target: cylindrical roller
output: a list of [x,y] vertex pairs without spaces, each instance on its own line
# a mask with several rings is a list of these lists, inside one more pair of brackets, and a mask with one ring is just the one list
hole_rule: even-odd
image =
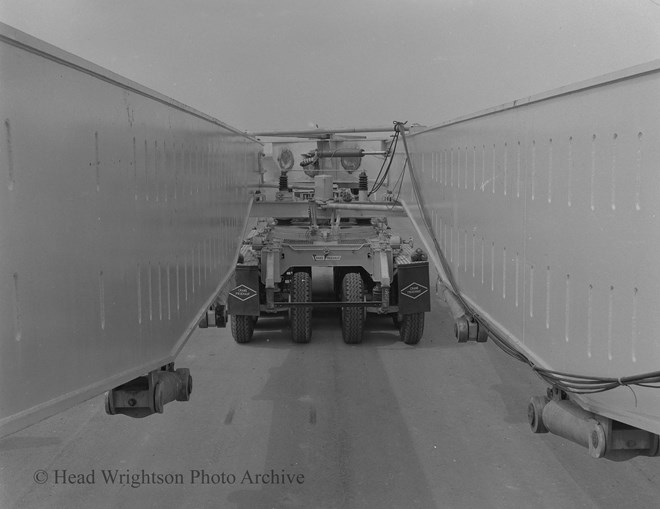
[[469,341],[469,323],[466,316],[464,315],[455,320],[454,328],[454,332],[457,339],[459,343],[463,343]]
[[329,150],[318,150],[318,158],[348,157],[363,157],[365,152],[363,149],[353,148],[341,148],[343,149]]
[[154,408],[156,412],[162,413],[164,405],[173,401],[188,401],[192,390],[192,380],[189,370],[185,368],[181,368],[174,371],[159,371],[154,374],[155,385],[154,388]]
[[549,433],[543,421],[543,410],[549,400],[547,397],[540,397],[532,397],[528,406],[528,420],[533,433]]
[[591,456],[599,458],[605,454],[607,439],[604,428],[598,421],[595,415],[585,410],[568,400],[562,400],[558,401],[552,400],[545,405],[542,412],[542,421],[546,428],[552,433],[572,441],[589,449]]

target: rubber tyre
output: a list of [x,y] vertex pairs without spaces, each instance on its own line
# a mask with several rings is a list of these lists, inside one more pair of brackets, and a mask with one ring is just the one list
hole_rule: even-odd
[[233,338],[237,343],[244,344],[250,342],[253,335],[255,322],[252,315],[231,315],[231,329]]
[[417,345],[423,336],[424,328],[424,312],[415,313],[402,315],[399,328],[400,336],[404,343],[410,345]]
[[[291,336],[294,343],[309,343],[311,339],[312,327],[312,306],[306,307],[297,307],[290,307]],[[310,274],[304,271],[300,271],[293,274],[291,286],[291,298],[293,302],[311,302],[312,298],[312,282]]]
[[[362,342],[364,327],[366,316],[366,309],[358,307],[347,307],[341,309],[341,317],[342,333],[343,339],[346,344],[358,344]],[[364,293],[364,283],[360,274],[355,272],[351,272],[346,274],[342,280],[341,297],[342,302],[362,302]]]

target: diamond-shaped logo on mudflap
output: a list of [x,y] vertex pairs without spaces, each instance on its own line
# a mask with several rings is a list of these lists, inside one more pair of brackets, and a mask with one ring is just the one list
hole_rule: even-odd
[[242,301],[245,301],[257,295],[257,292],[253,289],[241,284],[229,292],[229,295],[233,296],[233,297]]
[[413,282],[400,291],[401,294],[411,299],[416,299],[427,292],[428,288],[421,284]]

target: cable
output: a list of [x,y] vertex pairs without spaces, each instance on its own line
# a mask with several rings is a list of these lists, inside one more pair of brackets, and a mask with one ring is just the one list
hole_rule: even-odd
[[[395,129],[401,133],[402,138],[406,155],[406,162],[410,167],[411,181],[417,204],[420,211],[420,215],[427,231],[430,235],[437,253],[439,257],[445,273],[448,277],[451,288],[453,290],[462,306],[467,310],[471,309],[457,290],[457,285],[449,264],[441,248],[436,236],[424,211],[423,202],[423,198],[416,179],[413,163],[409,153],[404,127],[406,123],[400,122],[395,122]],[[477,316],[473,312],[472,316]]]
[[402,189],[404,178],[405,173],[408,162],[407,159],[404,163],[402,170],[399,176],[395,182],[393,188],[393,192],[396,190],[398,185],[398,189],[395,200],[394,201],[396,204],[399,200]]
[[399,133],[396,130],[394,136],[388,148],[389,162],[386,169],[383,175],[383,170],[387,162],[388,156],[384,157],[383,163],[375,180],[374,184],[368,194],[370,196],[379,190],[380,188],[385,182],[389,174],[389,172],[393,162],[394,156],[398,142]]
[[571,374],[541,368],[537,367],[533,367],[534,371],[543,379],[552,385],[560,388],[566,392],[578,394],[589,394],[602,392],[622,386],[637,386],[651,388],[660,388],[660,376],[660,371],[625,377],[618,378],[610,377],[595,377]]

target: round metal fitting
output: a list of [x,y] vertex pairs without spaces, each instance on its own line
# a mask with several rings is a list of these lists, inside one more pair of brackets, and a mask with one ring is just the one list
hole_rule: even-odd
[[340,161],[342,166],[347,173],[352,173],[361,167],[361,157],[341,157]]
[[455,321],[454,328],[454,332],[457,339],[459,343],[463,343],[469,341],[469,324],[467,318],[463,316],[459,318]]
[[277,159],[280,168],[284,171],[288,171],[293,167],[294,163],[294,156],[292,152],[288,147],[284,147],[281,151]]
[[606,440],[607,442],[606,434],[601,424],[594,420],[592,420],[592,425],[589,434],[589,452],[592,457],[596,458],[600,458],[604,456],[606,451]]
[[114,402],[112,396],[112,391],[107,391],[105,394],[105,410],[108,415],[114,415],[116,414],[114,406]]
[[532,397],[528,405],[528,422],[533,433],[548,433],[548,430],[543,421],[543,409],[549,400],[544,397],[536,397]]
[[163,398],[162,388],[160,383],[156,383],[154,390],[154,409],[156,413],[163,413],[164,409]]

